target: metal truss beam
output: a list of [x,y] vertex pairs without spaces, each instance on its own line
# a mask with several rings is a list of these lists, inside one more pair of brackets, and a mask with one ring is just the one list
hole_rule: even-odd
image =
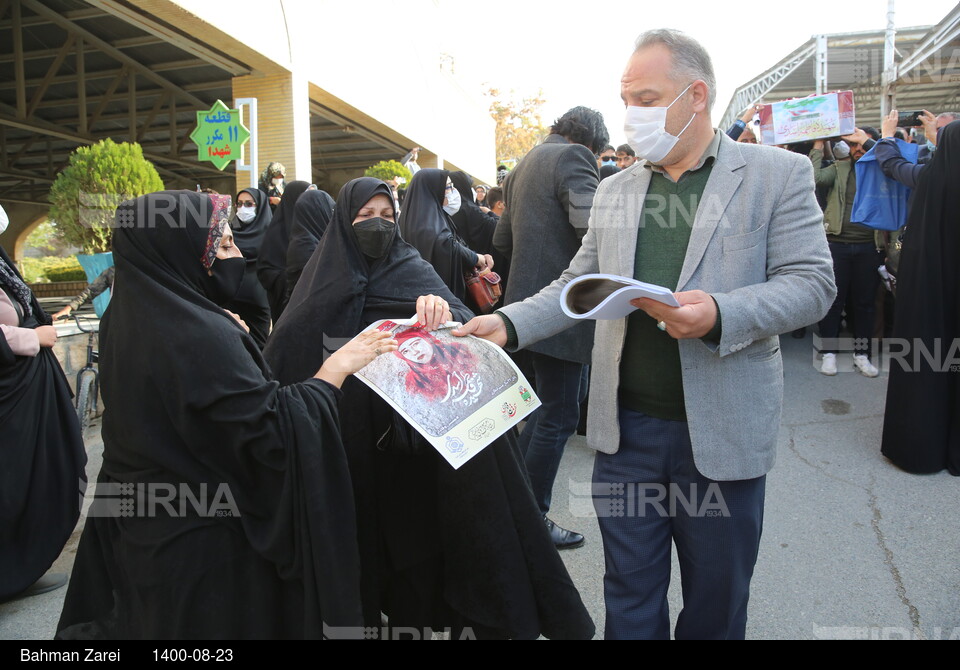
[[[792,73],[816,54],[816,46],[814,42],[803,47],[789,56],[776,67],[763,75],[737,89],[731,103],[725,112],[719,127],[726,129],[748,105],[761,99],[781,81]],[[811,87],[816,83],[811,82]]]

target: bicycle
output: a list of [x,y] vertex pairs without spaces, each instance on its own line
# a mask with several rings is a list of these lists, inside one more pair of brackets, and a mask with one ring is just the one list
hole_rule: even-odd
[[99,370],[94,366],[99,360],[99,352],[95,350],[96,338],[99,332],[97,328],[84,329],[79,315],[73,315],[79,331],[89,334],[87,349],[86,365],[77,373],[76,382],[76,407],[83,437],[87,438],[90,425],[97,412],[97,401],[99,390]]

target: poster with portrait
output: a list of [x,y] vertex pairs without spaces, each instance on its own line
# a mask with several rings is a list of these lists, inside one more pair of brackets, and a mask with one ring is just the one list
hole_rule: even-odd
[[390,331],[399,344],[398,351],[379,356],[355,375],[385,400],[438,451],[453,468],[457,469],[540,406],[540,401],[524,376],[500,347],[476,337],[455,337],[450,333],[455,324],[447,324],[436,331],[428,332],[416,326],[415,319],[376,322],[365,330]]

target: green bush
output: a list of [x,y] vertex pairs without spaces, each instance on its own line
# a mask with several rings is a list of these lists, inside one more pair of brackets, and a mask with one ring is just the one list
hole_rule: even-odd
[[365,171],[364,176],[376,178],[381,180],[387,182],[399,176],[405,179],[408,185],[413,176],[410,170],[397,161],[391,160],[389,161],[382,161],[369,168]]
[[66,282],[71,281],[86,281],[86,275],[75,256],[65,258],[52,256],[39,258],[26,258],[22,260],[24,279],[29,283]]
[[163,189],[163,183],[153,165],[144,158],[140,145],[127,143],[117,144],[108,138],[96,144],[77,148],[71,156],[67,167],[59,173],[49,195],[51,206],[49,217],[54,221],[61,239],[88,254],[110,251],[113,225],[116,207],[125,200]]

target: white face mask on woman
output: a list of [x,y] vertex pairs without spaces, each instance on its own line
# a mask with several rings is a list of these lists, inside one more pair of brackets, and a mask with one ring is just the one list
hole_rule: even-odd
[[633,148],[638,159],[644,159],[652,163],[657,164],[665,158],[678,142],[679,138],[692,122],[696,115],[695,112],[687,124],[676,137],[666,131],[667,110],[691,88],[692,83],[666,107],[647,107],[627,106],[624,128],[628,144]]
[[448,214],[452,216],[458,212],[461,206],[461,199],[459,191],[455,188],[453,188],[446,191],[445,203],[443,206],[444,211]]
[[7,215],[1,206],[0,208],[0,234],[2,234],[7,228],[9,224],[9,220]]
[[257,213],[255,207],[240,207],[237,211],[237,217],[240,221],[244,223],[248,223],[256,217]]

